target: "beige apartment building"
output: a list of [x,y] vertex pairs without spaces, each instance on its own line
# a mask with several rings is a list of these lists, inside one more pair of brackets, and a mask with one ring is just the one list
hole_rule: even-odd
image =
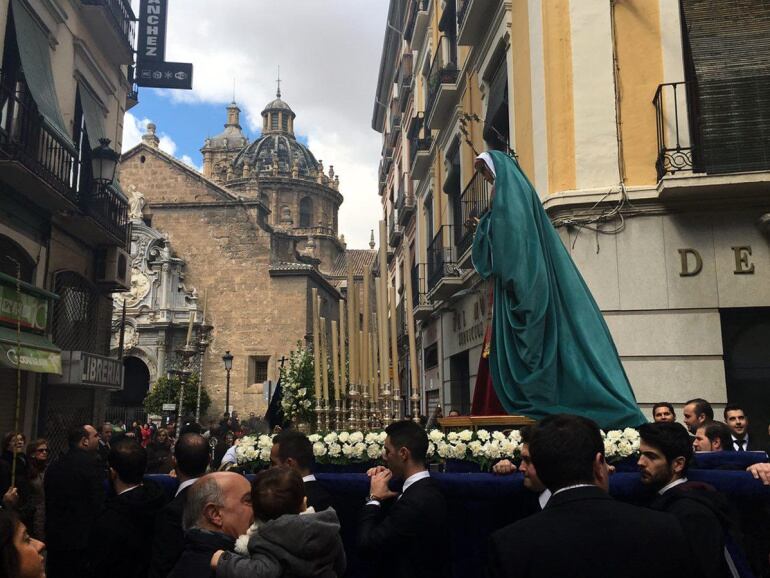
[[639,403],[646,410],[661,399],[680,404],[693,397],[705,397],[718,406],[729,400],[746,404],[758,434],[770,420],[770,79],[767,61],[755,56],[768,50],[770,7],[760,0],[732,3],[710,0],[393,0],[390,5],[372,123],[383,136],[379,191],[390,230],[390,273],[401,286],[403,251],[411,251],[416,266],[410,273],[420,289],[411,305],[418,320],[424,412],[436,405],[469,412],[486,321],[488,290],[473,270],[470,257],[473,230],[466,225],[489,208],[489,188],[472,167],[474,156],[487,149],[510,150],[529,177],[606,318]]
[[0,252],[0,432],[14,428],[17,397],[20,404],[20,429],[29,437],[46,432],[55,451],[64,446],[66,429],[75,424],[102,420],[110,392],[122,388],[122,363],[109,355],[113,292],[128,288],[127,247],[129,237],[128,202],[113,171],[120,151],[124,112],[137,103],[137,93],[130,77],[134,59],[135,18],[128,0],[0,0]]

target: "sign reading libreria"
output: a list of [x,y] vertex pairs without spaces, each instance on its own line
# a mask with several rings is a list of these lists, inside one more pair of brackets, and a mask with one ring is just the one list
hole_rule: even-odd
[[46,331],[48,316],[48,299],[25,292],[23,287],[19,293],[16,288],[5,284],[0,284],[0,322],[15,329],[19,323],[22,329],[42,332]]

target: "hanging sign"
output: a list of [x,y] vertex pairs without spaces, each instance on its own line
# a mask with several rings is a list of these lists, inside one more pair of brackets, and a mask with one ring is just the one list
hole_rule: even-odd
[[142,62],[155,61],[162,62],[165,58],[165,50],[167,23],[168,0],[142,0],[140,4],[139,23],[139,33],[137,53],[137,61]]
[[192,81],[193,65],[189,63],[157,62],[139,62],[137,65],[136,82],[139,86],[157,88],[182,89],[192,89]]

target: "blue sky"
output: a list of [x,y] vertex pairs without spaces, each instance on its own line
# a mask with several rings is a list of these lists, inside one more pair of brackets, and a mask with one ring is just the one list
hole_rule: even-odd
[[200,151],[206,136],[220,133],[226,118],[225,106],[232,100],[234,79],[236,99],[242,111],[241,124],[251,140],[258,135],[261,109],[275,97],[277,69],[280,65],[282,97],[296,113],[295,132],[327,168],[333,164],[340,179],[340,191],[345,198],[340,213],[340,233],[344,234],[350,248],[367,248],[370,230],[377,227],[382,211],[377,189],[377,175],[382,139],[370,126],[389,0],[283,0],[274,3],[263,0],[216,0],[216,11],[211,0],[170,1],[166,60],[194,63],[193,91],[174,91],[140,88],[139,104],[126,114],[123,143],[124,151],[138,143],[148,120],[157,124],[162,149],[198,168],[202,162]]

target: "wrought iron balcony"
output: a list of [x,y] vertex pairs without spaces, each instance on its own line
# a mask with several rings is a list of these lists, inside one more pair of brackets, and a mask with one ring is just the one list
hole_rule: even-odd
[[404,226],[408,223],[410,219],[415,213],[416,205],[411,185],[411,179],[405,178],[403,174],[402,176],[396,202],[396,207],[398,215],[398,221],[400,225]]
[[405,109],[413,88],[413,58],[411,52],[402,55],[401,60],[398,79],[399,93],[399,100],[402,113]]
[[658,180],[668,175],[684,171],[693,171],[693,152],[690,139],[686,94],[686,82],[660,84],[653,100],[656,112],[658,155],[656,165]]
[[500,4],[500,0],[456,0],[458,40],[458,45],[478,45],[483,39],[484,34],[489,30],[489,20],[494,16],[496,8]]
[[459,272],[457,265],[455,248],[449,244],[453,238],[453,225],[442,225],[428,247],[427,254],[427,267],[428,293],[432,292],[443,278],[448,277],[459,277]]
[[401,226],[397,223],[397,218],[392,212],[388,219],[388,226],[389,230],[388,241],[390,246],[394,248],[398,247],[399,243],[400,243],[403,236],[403,230]]
[[[417,50],[424,40],[427,32],[430,6],[430,0],[414,0],[412,6],[412,10],[405,32],[405,39],[410,42],[410,46],[413,50]],[[407,30],[409,34],[407,38]]]
[[431,311],[431,307],[427,297],[427,284],[426,263],[418,263],[413,266],[411,274],[412,276],[412,304],[415,320],[420,321],[429,317]]
[[[133,54],[135,49],[136,27],[136,19],[130,4],[127,0],[80,0],[85,7],[94,7],[94,10],[85,10],[84,15],[94,29],[102,47],[107,52],[117,48],[120,52],[117,56],[119,63],[133,63]],[[113,38],[104,35],[111,30]],[[118,42],[114,41],[115,37]]]
[[480,172],[476,172],[471,180],[461,194],[460,203],[461,212],[460,221],[455,228],[457,252],[461,257],[470,248],[477,223],[481,216],[489,210],[491,202],[491,188],[489,184]]
[[32,192],[41,188],[36,182],[43,181],[52,192],[50,201],[59,209],[66,208],[66,203],[78,204],[78,197],[73,176],[77,163],[77,157],[71,146],[45,123],[29,93],[21,83],[14,83],[0,73],[0,164],[10,163],[12,170],[8,170],[6,177],[16,180],[20,186],[27,185]]
[[454,102],[457,89],[457,83],[459,72],[457,64],[457,44],[447,36],[442,35],[436,48],[428,77],[428,92],[426,106],[426,115],[428,126],[433,129],[441,129],[447,118],[450,104]]
[[126,247],[129,242],[129,231],[128,204],[123,195],[119,194],[112,185],[94,185],[88,198],[81,200],[81,206],[84,211],[116,239],[121,241],[121,246]]
[[418,113],[410,126],[409,135],[412,179],[419,180],[429,165],[430,153],[432,142],[432,136],[429,130],[425,126],[423,113]]

